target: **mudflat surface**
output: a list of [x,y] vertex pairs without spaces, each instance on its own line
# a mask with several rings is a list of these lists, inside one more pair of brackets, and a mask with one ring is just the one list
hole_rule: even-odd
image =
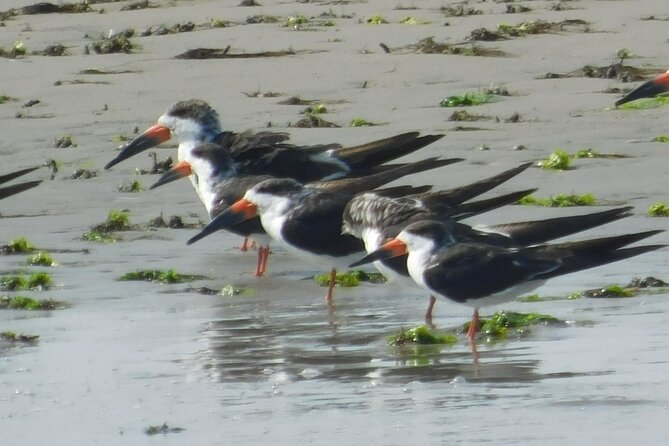
[[[0,256],[0,273],[49,271],[55,282],[49,290],[20,293],[67,302],[69,307],[51,312],[0,310],[0,330],[40,336],[35,346],[0,342],[0,424],[4,444],[186,444],[219,445],[247,442],[262,444],[476,444],[657,444],[665,433],[669,396],[669,310],[666,292],[621,299],[564,299],[571,292],[653,276],[668,280],[669,262],[666,250],[555,280],[536,291],[542,296],[562,299],[504,304],[503,309],[546,313],[571,322],[567,327],[539,327],[526,337],[481,346],[481,365],[474,368],[464,336],[456,346],[411,351],[387,347],[386,338],[401,328],[420,325],[427,298],[419,292],[381,284],[336,290],[336,309],[330,313],[310,276],[319,271],[275,247],[265,279],[251,276],[256,252],[238,253],[239,239],[220,233],[188,248],[185,243],[195,229],[146,229],[146,222],[160,215],[181,215],[187,224],[206,220],[206,213],[186,180],[150,192],[122,193],[117,187],[137,179],[145,189],[159,177],[135,173],[152,165],[144,153],[105,172],[101,167],[115,155],[121,140],[147,128],[172,102],[193,97],[207,99],[219,112],[225,129],[271,128],[290,132],[295,142],[356,144],[410,130],[447,135],[408,160],[431,156],[462,157],[467,161],[404,180],[411,184],[434,184],[438,190],[465,184],[528,161],[542,159],[558,148],[630,155],[623,159],[577,159],[570,170],[558,172],[532,168],[493,193],[536,187],[541,198],[560,193],[594,193],[602,206],[634,205],[632,217],[571,238],[667,228],[667,220],[645,216],[650,203],[669,200],[669,158],[666,144],[651,141],[669,130],[668,109],[615,110],[612,102],[639,82],[574,76],[546,79],[548,73],[573,73],[588,65],[603,67],[618,63],[617,51],[626,47],[634,56],[623,63],[657,73],[666,70],[667,3],[659,0],[579,1],[538,1],[466,4],[481,14],[447,16],[446,7],[459,8],[455,2],[262,2],[263,6],[241,7],[230,1],[149,1],[149,8],[120,11],[132,2],[94,3],[89,13],[16,15],[1,20],[0,47],[7,50],[20,40],[30,53],[16,58],[0,58],[0,94],[10,98],[0,105],[0,174],[56,159],[60,168],[52,182],[46,167],[25,179],[46,179],[40,187],[0,202],[0,245],[23,235],[40,249],[51,250],[58,267],[26,267],[26,255]],[[539,20],[555,23],[575,19],[546,33],[471,44],[466,40],[473,30]],[[98,244],[81,240],[82,234],[105,219],[110,209],[128,210],[135,230],[120,233],[117,243]],[[590,212],[592,208],[553,209],[513,206],[477,217],[472,223],[482,224]],[[139,269],[169,269],[208,277],[191,283],[167,285],[117,281],[122,274]],[[504,87],[511,94],[479,106],[453,109],[438,106],[443,97],[479,91],[492,86]],[[278,104],[292,95],[327,106],[322,117],[340,128],[294,128],[306,106]],[[174,59],[190,49],[230,47],[228,53],[293,52],[286,56],[193,60]],[[84,54],[95,39],[132,29],[132,53]],[[503,52],[497,56],[423,54],[410,47],[428,37],[467,50]],[[470,309],[440,300],[433,321],[439,330],[455,327],[470,318]],[[200,295],[190,287],[223,288],[229,285],[248,290],[239,296]],[[143,30],[193,23],[191,32],[139,36]],[[68,54],[55,57],[29,54],[60,43]],[[448,121],[454,109],[484,117],[472,122]],[[184,431],[147,436],[145,428],[164,424]],[[92,179],[69,179],[77,168],[98,171]],[[55,148],[55,139],[69,134],[77,147]],[[276,23],[248,24],[251,16],[275,17]],[[30,5],[29,1],[3,1],[2,10]],[[169,144],[157,151],[160,160],[176,153]],[[308,19],[298,26],[282,26],[293,16]],[[349,127],[355,117],[378,125]],[[509,14],[506,8],[522,6],[531,11]],[[389,23],[366,24],[376,14]],[[669,243],[663,233],[648,242]],[[418,24],[400,23],[410,15]],[[519,122],[504,122],[517,113]]]

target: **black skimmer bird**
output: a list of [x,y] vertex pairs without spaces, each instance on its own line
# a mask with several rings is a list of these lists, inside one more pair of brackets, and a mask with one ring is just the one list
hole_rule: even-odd
[[380,248],[350,266],[354,266],[407,254],[407,266],[410,276],[419,286],[431,293],[474,308],[472,320],[467,334],[471,342],[476,361],[476,346],[475,339],[479,318],[478,309],[483,306],[507,302],[542,285],[550,278],[603,265],[632,257],[661,248],[667,245],[650,245],[627,248],[625,246],[662,232],[658,230],[580,241],[509,248],[480,241],[478,237],[462,236],[456,227],[457,223],[446,221],[424,220],[407,225],[395,238],[383,244]]
[[248,130],[241,133],[221,131],[218,113],[204,101],[195,99],[178,102],[169,107],[156,123],[125,146],[117,156],[104,167],[108,169],[134,155],[168,140],[173,136],[178,139],[178,161],[191,161],[190,152],[196,146],[204,142],[213,142],[228,150],[240,173],[251,174],[269,174],[279,177],[293,178],[303,183],[320,180],[366,175],[390,168],[381,165],[413,152],[442,138],[442,134],[420,136],[418,132],[408,132],[354,147],[343,147],[337,143],[308,146],[298,146],[287,142],[289,137],[288,133],[263,131],[255,132]]
[[[292,179],[270,179],[261,182],[246,192],[243,197],[217,216],[198,234],[187,242],[191,244],[220,229],[224,229],[259,215],[264,230],[272,239],[286,246],[288,250],[330,268],[330,281],[325,300],[331,305],[336,270],[350,263],[350,259],[359,257],[364,251],[363,241],[349,234],[342,234],[342,216],[345,206],[357,192],[384,184],[371,185],[369,181],[377,176],[385,177],[397,169],[405,169],[410,166],[404,166],[385,172],[365,177],[340,180],[333,180],[334,186],[329,186],[330,181],[318,187],[306,186]],[[432,168],[440,160],[430,159],[415,164],[424,164]],[[511,199],[515,201],[519,198],[515,196]],[[510,203],[507,197],[505,204]]]
[[[367,252],[371,253],[387,241],[397,236],[402,229],[411,223],[423,220],[459,220],[516,201],[535,190],[527,190],[507,195],[510,199],[506,202],[488,203],[488,200],[466,203],[461,202],[469,199],[472,190],[483,193],[486,185],[517,174],[528,167],[524,165],[488,179],[466,186],[448,191],[428,192],[410,196],[394,197],[384,197],[372,192],[357,195],[348,203],[343,215],[343,232],[353,235],[363,240]],[[555,218],[551,219],[472,227],[462,224],[454,224],[453,227],[460,237],[466,237],[508,248],[526,246],[541,243],[596,227],[629,216],[630,206],[590,214]],[[390,281],[406,287],[415,287],[415,282],[410,278],[406,265],[406,255],[375,261],[374,266]],[[436,299],[432,295],[424,318],[429,324],[432,320],[432,312]]]
[[[0,187],[0,199],[3,199],[18,193],[34,188],[42,182],[41,180],[35,180],[8,186]],[[18,171],[0,176],[0,184],[6,183],[33,171],[37,170],[40,167],[33,167],[31,168],[22,169]]]
[[[154,184],[151,189],[181,178],[194,174],[198,177],[197,190],[201,200],[205,205],[211,219],[243,197],[246,191],[262,181],[274,178],[270,175],[252,175],[239,173],[236,169],[234,161],[228,150],[213,143],[203,143],[190,150],[190,161],[180,161]],[[401,165],[385,171],[361,177],[315,182],[307,184],[310,188],[326,189],[332,192],[353,194],[357,192],[376,188],[407,175],[448,165],[463,160],[459,158],[445,159],[430,158],[419,162]],[[265,272],[270,240],[266,235],[258,218],[253,218],[227,228],[230,232],[255,239],[259,246],[256,276],[262,276]]]
[[638,99],[647,98],[651,98],[669,91],[669,71],[667,71],[646,82],[642,84],[622,98],[615,102],[615,106],[619,106]]
[[[311,146],[298,146],[288,143],[289,135],[285,133],[264,131],[256,132],[248,130],[241,133],[222,131],[218,114],[207,102],[197,99],[191,99],[178,102],[170,106],[155,124],[125,146],[117,156],[104,167],[108,169],[128,158],[168,140],[173,136],[178,139],[178,161],[191,161],[191,149],[204,142],[213,142],[224,148],[230,153],[238,171],[245,174],[262,175],[269,174],[278,177],[293,178],[304,183],[318,180],[367,175],[393,167],[382,164],[401,157],[441,139],[444,135],[432,135],[420,136],[418,132],[409,132],[357,146],[345,148],[338,144],[327,144]],[[189,175],[193,186],[199,193],[197,176]],[[246,248],[246,239],[241,249]]]

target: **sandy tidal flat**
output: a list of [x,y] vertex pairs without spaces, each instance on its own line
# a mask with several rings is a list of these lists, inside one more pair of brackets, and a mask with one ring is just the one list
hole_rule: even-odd
[[[337,310],[330,315],[310,277],[316,270],[277,247],[270,259],[268,276],[259,281],[251,276],[256,253],[239,254],[239,239],[222,233],[188,248],[184,245],[195,229],[146,229],[145,223],[158,216],[181,215],[187,224],[208,219],[187,181],[140,193],[119,193],[118,186],[137,179],[145,189],[159,177],[135,173],[152,165],[145,153],[105,171],[102,167],[115,156],[121,141],[150,126],[171,103],[192,97],[207,99],[219,112],[225,130],[272,128],[290,133],[294,142],[356,144],[411,130],[447,136],[406,159],[414,161],[428,156],[463,157],[467,161],[405,180],[409,184],[434,184],[438,190],[468,183],[529,161],[539,161],[560,147],[570,153],[584,149],[630,157],[573,160],[571,169],[557,172],[533,168],[498,188],[495,193],[538,187],[537,196],[594,193],[602,206],[632,205],[634,216],[578,236],[582,237],[667,228],[667,220],[645,215],[652,202],[669,201],[669,149],[652,138],[669,133],[669,109],[615,110],[612,103],[639,82],[574,76],[586,65],[604,67],[617,63],[619,49],[634,54],[623,64],[658,73],[665,70],[669,11],[662,0],[469,2],[464,4],[447,1],[287,2],[261,1],[262,6],[238,6],[236,1],[153,1],[144,9],[120,10],[134,2],[89,2],[92,12],[0,16],[0,48],[7,50],[20,40],[28,53],[0,59],[0,144],[1,174],[54,159],[60,167],[53,181],[45,167],[27,179],[46,179],[40,187],[0,202],[0,245],[23,235],[39,248],[50,250],[59,265],[52,268],[26,267],[24,255],[0,256],[1,274],[47,270],[55,281],[50,290],[24,294],[67,302],[68,308],[48,312],[0,310],[0,329],[40,336],[36,345],[0,345],[0,426],[4,444],[145,444],[153,440],[174,444],[222,445],[242,442],[293,444],[336,442],[340,444],[476,444],[657,444],[665,430],[669,397],[669,311],[666,292],[625,299],[588,299],[509,303],[504,309],[544,312],[575,323],[566,328],[541,327],[529,337],[483,346],[480,369],[473,368],[466,342],[417,354],[387,347],[386,336],[421,322],[427,299],[420,293],[382,285],[336,290]],[[646,275],[669,279],[667,249],[628,261],[551,281],[537,293],[557,297]],[[468,42],[471,31],[540,20],[553,23],[577,19],[587,24],[491,41]],[[81,235],[106,218],[110,209],[128,210],[134,230],[120,233],[121,240],[110,245],[83,241]],[[590,208],[548,209],[514,206],[477,217],[472,223],[491,223],[589,212]],[[208,276],[191,284],[164,285],[116,280],[134,269],[169,269]],[[442,98],[501,86],[511,94],[475,107],[443,108]],[[279,104],[292,96],[326,106],[322,117],[339,128],[295,128],[306,106]],[[228,47],[231,54],[293,52],[286,56],[187,60],[174,58],[190,49]],[[96,54],[91,45],[99,38],[132,29],[130,53]],[[440,300],[434,321],[438,328],[453,328],[468,319],[470,310]],[[414,45],[431,36],[436,43],[504,55],[482,56],[421,53]],[[228,297],[191,293],[189,286],[250,288],[251,293]],[[145,428],[164,424],[186,430],[147,436]],[[61,43],[67,54],[56,57],[31,54]],[[157,28],[189,24],[190,32],[156,34]],[[481,117],[467,122],[448,120],[456,109]],[[1,11],[31,5],[31,1],[5,0]],[[157,150],[159,159],[176,156],[173,143]],[[70,179],[78,168],[96,172],[91,179]],[[57,149],[55,140],[67,134],[76,146]],[[460,8],[478,14],[447,16],[447,7]],[[356,117],[378,125],[350,127]],[[669,236],[661,233],[648,243],[669,243]],[[366,22],[376,15],[388,22],[374,26]],[[546,78],[548,73],[571,74],[564,78]],[[415,24],[400,23],[409,15]]]

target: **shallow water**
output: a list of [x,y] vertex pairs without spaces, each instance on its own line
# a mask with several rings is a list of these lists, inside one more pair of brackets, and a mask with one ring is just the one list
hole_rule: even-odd
[[[322,300],[323,291],[310,280],[297,280],[306,274],[279,249],[270,263],[273,272],[261,280],[237,273],[238,285],[253,285],[253,292],[232,297],[208,296],[188,292],[189,284],[164,285],[136,282],[117,282],[114,287],[72,286],[65,291],[75,297],[71,308],[49,312],[2,311],[2,324],[19,332],[40,334],[37,346],[0,347],[0,419],[9,444],[147,444],[146,427],[164,423],[186,430],[156,436],[169,444],[232,444],[246,440],[286,444],[361,443],[400,445],[408,442],[470,444],[621,444],[636,440],[656,445],[669,409],[668,363],[669,315],[664,294],[621,299],[588,299],[506,304],[503,308],[548,313],[572,322],[565,327],[539,327],[526,337],[482,346],[480,364],[475,367],[464,337],[454,346],[399,349],[387,346],[386,338],[402,327],[418,325],[426,300],[422,295],[380,284],[336,290],[336,308],[331,313]],[[560,287],[586,288],[609,274],[622,274],[618,267],[642,271],[661,262],[655,253],[638,260],[573,276],[572,280],[539,289],[540,295],[561,295]],[[440,329],[452,328],[467,320],[469,309],[439,301],[435,323]],[[224,253],[220,262],[240,260],[251,264],[255,254]],[[126,267],[107,264],[110,273]]]
[[[102,245],[80,241],[83,232],[103,221],[110,209],[129,209],[133,224],[145,223],[161,213],[184,216],[190,223],[206,217],[188,182],[137,194],[118,193],[118,185],[138,178],[146,188],[158,177],[137,176],[134,169],[151,166],[144,153],[105,172],[102,167],[117,154],[118,138],[148,127],[171,102],[192,97],[205,97],[220,112],[226,129],[262,128],[270,123],[299,142],[359,144],[409,130],[448,135],[409,159],[438,156],[462,157],[468,161],[410,179],[410,184],[434,184],[437,189],[455,187],[546,156],[559,147],[571,152],[590,147],[600,152],[626,154],[634,158],[580,160],[564,173],[530,169],[494,193],[540,187],[537,196],[593,192],[605,204],[634,206],[634,216],[578,236],[587,237],[666,228],[666,220],[645,217],[649,204],[667,200],[669,165],[666,146],[651,139],[667,131],[667,110],[612,111],[612,103],[623,94],[605,92],[631,86],[612,79],[544,79],[547,72],[567,73],[584,66],[617,63],[616,51],[626,47],[637,56],[625,63],[666,69],[666,1],[650,0],[562,2],[563,12],[548,9],[556,2],[523,2],[534,9],[528,14],[506,14],[504,2],[470,2],[485,14],[466,17],[445,17],[439,7],[455,2],[414,2],[421,10],[398,10],[399,2],[372,0],[339,5],[317,2],[260,1],[268,7],[245,8],[232,1],[158,2],[161,7],[129,12],[118,2],[102,3],[105,13],[20,16],[0,26],[0,48],[22,39],[32,52],[61,41],[70,51],[70,56],[2,59],[3,93],[16,99],[0,105],[2,174],[54,158],[62,164],[56,180],[0,203],[0,244],[25,235],[39,248],[75,250],[71,253],[54,252],[53,289],[22,294],[65,301],[70,307],[51,312],[0,311],[0,329],[41,336],[35,346],[0,345],[0,445],[87,445],[374,444],[614,445],[665,444],[669,411],[669,294],[643,295],[626,299],[586,299],[504,304],[504,309],[547,313],[570,322],[566,327],[539,327],[526,337],[480,346],[480,365],[475,368],[464,337],[455,346],[400,350],[386,346],[386,338],[401,328],[421,324],[427,296],[386,285],[337,290],[334,313],[323,304],[324,290],[304,278],[315,272],[276,247],[267,277],[259,281],[248,274],[255,265],[255,253],[238,254],[239,239],[217,235],[186,249],[192,230],[131,230],[118,244]],[[439,42],[463,42],[473,29],[538,18],[550,21],[579,18],[592,22],[592,32],[581,34],[568,31],[481,44],[510,53],[508,58],[420,55],[398,49],[432,35]],[[557,296],[650,275],[669,281],[669,257],[666,250],[549,282],[537,292],[543,296]],[[84,55],[90,37],[130,27],[137,30],[189,20],[199,24],[216,17],[236,22],[235,26],[140,38],[135,54]],[[462,123],[447,121],[452,112],[437,105],[442,98],[491,86],[507,86],[512,95],[474,110],[491,118],[471,125],[470,131],[455,131]],[[228,46],[236,53],[289,49],[316,51],[289,57],[208,61],[178,61],[172,57],[190,48]],[[280,16],[338,14],[337,26],[303,32],[271,23],[242,25],[255,12]],[[292,95],[324,102],[328,107],[327,119],[344,126],[336,129],[299,129],[286,127],[302,118],[303,108],[277,104]],[[212,279],[176,285],[116,281],[125,272],[149,268],[207,275]],[[511,207],[483,216],[477,223],[510,222],[588,211]],[[439,301],[434,322],[440,330],[457,327],[471,316],[469,309]],[[253,293],[228,297],[190,293],[189,286],[219,289],[230,284],[251,287]],[[0,256],[0,273],[44,269],[24,266],[25,256]],[[99,176],[89,180],[66,180],[75,168],[99,169]],[[182,431],[147,437],[145,428],[165,424]],[[365,25],[365,18],[379,13],[393,22],[380,28]],[[78,147],[55,149],[53,140],[70,133]],[[398,22],[409,13],[432,24],[408,27]],[[383,125],[362,128],[346,127],[357,116]],[[4,0],[2,9],[30,4],[34,0]],[[249,97],[242,92],[279,92],[281,97]],[[647,241],[669,244],[666,232]],[[378,46],[382,42],[398,51],[386,55]],[[91,68],[107,71],[106,75],[81,74]],[[22,105],[35,98],[42,102],[31,109]],[[25,180],[49,178],[44,170]],[[503,122],[517,112],[522,122]]]

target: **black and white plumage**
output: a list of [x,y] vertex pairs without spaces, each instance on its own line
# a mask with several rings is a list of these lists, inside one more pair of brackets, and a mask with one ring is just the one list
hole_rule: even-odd
[[275,176],[293,178],[304,183],[318,180],[367,175],[394,167],[381,165],[413,152],[442,138],[442,134],[420,136],[418,132],[409,132],[353,147],[344,147],[336,143],[331,143],[307,146],[300,146],[287,142],[290,136],[286,133],[265,131],[255,132],[249,130],[239,133],[221,130],[218,114],[207,102],[197,99],[176,102],[160,116],[157,123],[125,146],[117,156],[104,167],[109,168],[134,155],[174,137],[178,139],[178,160],[191,162],[191,149],[204,142],[215,143],[227,150],[234,161],[236,170],[245,174],[270,174]]
[[371,261],[407,254],[407,269],[412,279],[421,287],[431,293],[474,308],[474,314],[468,335],[473,342],[478,322],[478,309],[483,306],[504,303],[541,285],[550,278],[603,265],[632,257],[664,247],[664,245],[648,245],[629,248],[624,247],[663,231],[650,231],[631,234],[555,244],[543,244],[526,247],[504,247],[461,236],[456,228],[457,223],[425,220],[410,224],[393,239],[354,264],[367,263]]
[[[190,153],[190,162],[181,161],[165,174],[151,188],[153,188],[194,173],[197,179],[197,189],[201,200],[205,205],[211,219],[243,197],[246,191],[262,181],[275,178],[271,175],[256,175],[240,173],[237,169],[230,153],[224,148],[212,143],[203,143],[193,148]],[[444,166],[462,160],[458,158],[446,159],[429,158],[418,162],[400,165],[392,169],[362,177],[342,179],[309,183],[308,187],[338,192],[350,197],[353,193],[378,187],[407,175]],[[270,241],[257,217],[225,228],[231,232],[255,239],[260,246],[258,263],[255,274],[260,277],[265,271]]]
[[[372,192],[358,195],[351,200],[345,209],[343,230],[362,239],[369,254],[386,242],[395,237],[409,224],[425,220],[449,221],[453,232],[460,238],[507,248],[526,246],[542,243],[605,224],[629,216],[630,207],[619,208],[590,214],[552,218],[543,220],[471,227],[454,221],[515,201],[530,190],[477,202],[462,202],[472,197],[472,190],[481,193],[514,176],[526,169],[526,164],[489,178],[457,189],[400,197],[384,197]],[[409,276],[405,255],[373,262],[377,269],[392,282],[411,288],[416,284]],[[425,317],[430,323],[435,300],[432,295]]]

